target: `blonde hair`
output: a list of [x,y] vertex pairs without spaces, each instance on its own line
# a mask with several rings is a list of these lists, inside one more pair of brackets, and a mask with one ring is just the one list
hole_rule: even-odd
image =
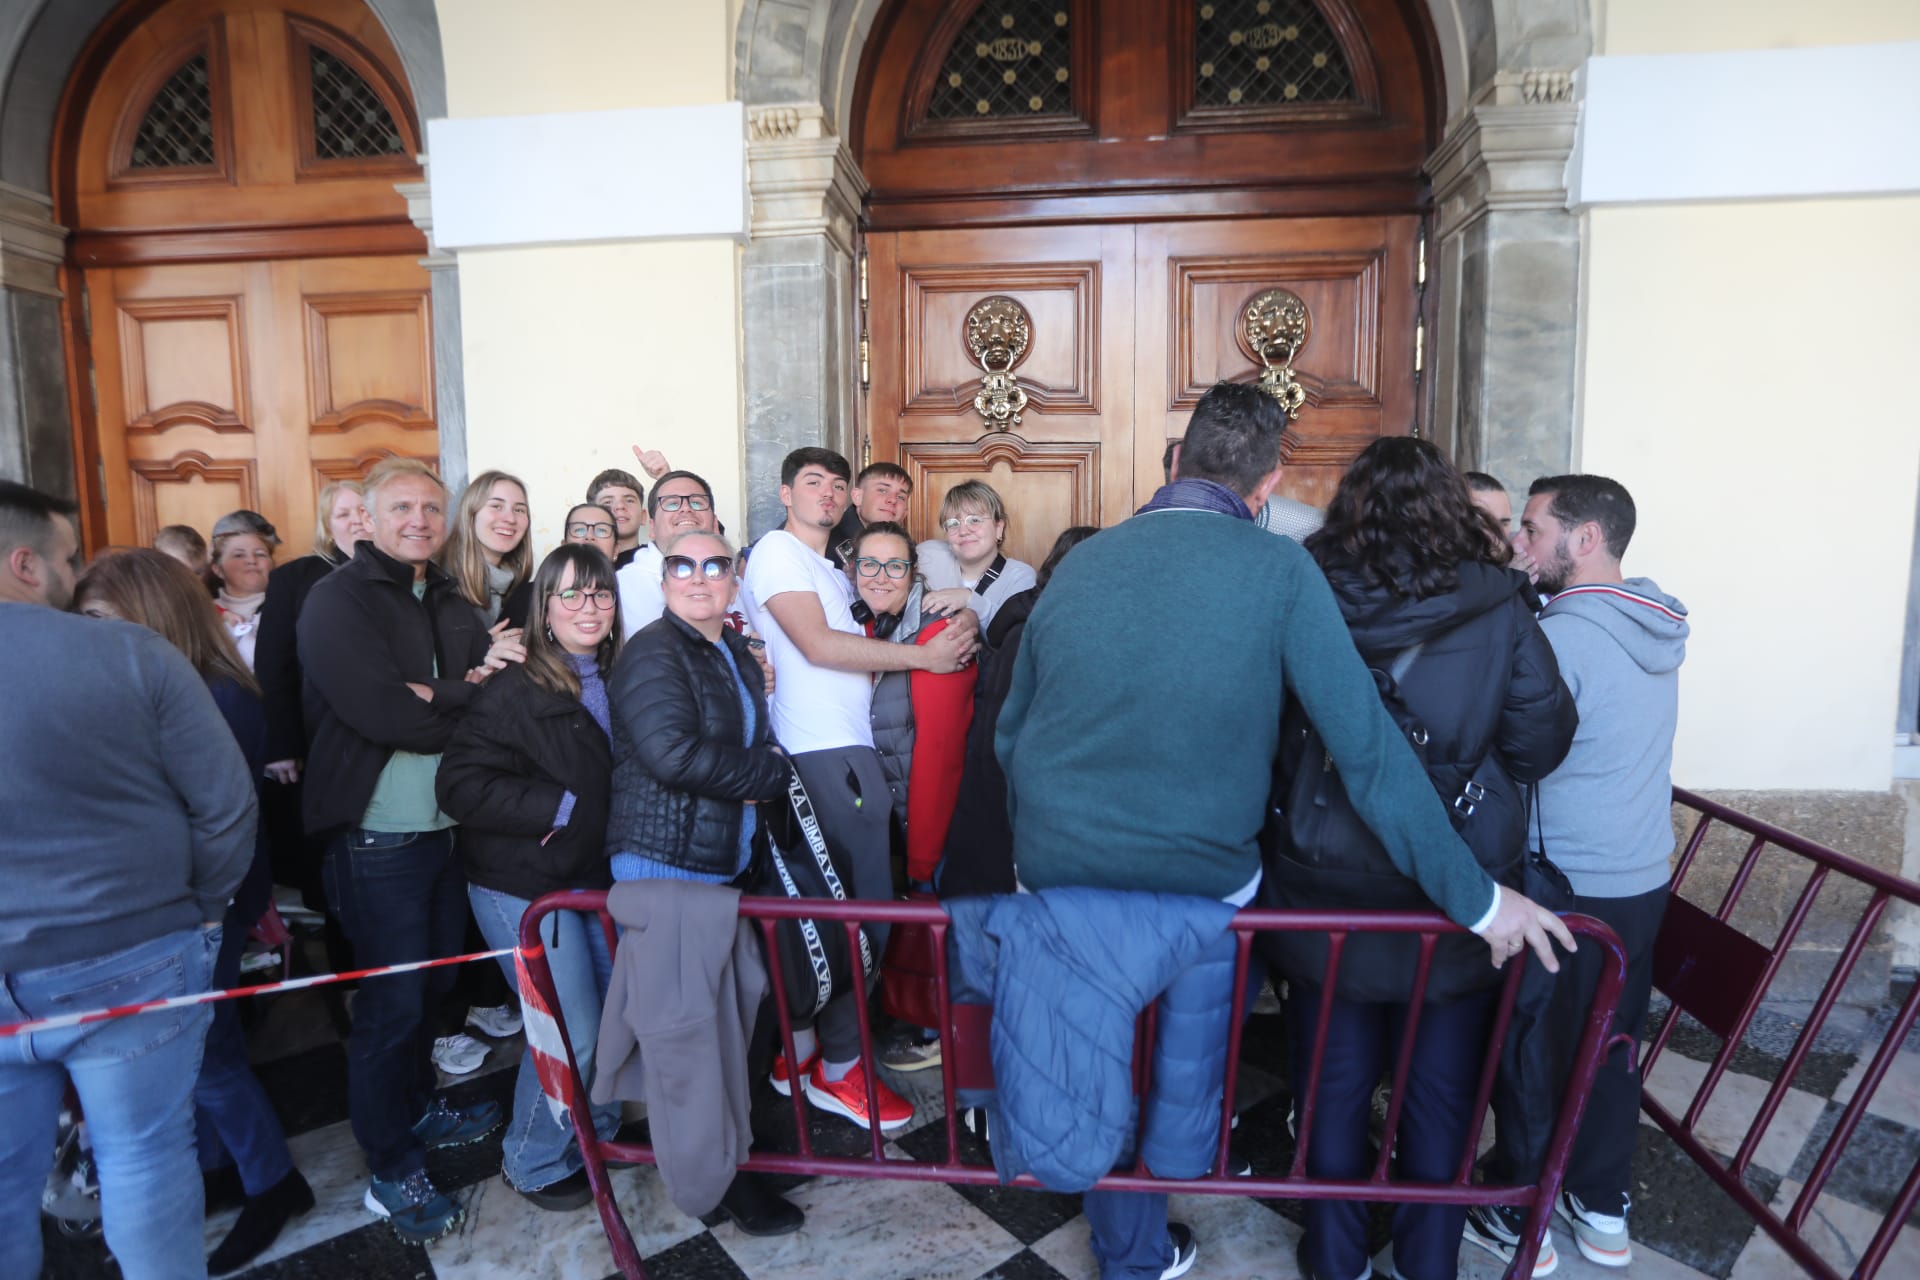
[[[481,610],[487,609],[490,592],[487,573],[489,565],[485,550],[473,530],[478,515],[495,485],[504,482],[515,485],[526,498],[528,488],[519,478],[503,471],[489,470],[473,478],[461,495],[442,555],[442,563],[463,596]],[[530,579],[534,568],[530,541],[531,519],[517,547],[501,557],[501,567],[510,570],[513,576],[504,594],[510,594]]]
[[120,618],[152,629],[180,651],[204,681],[224,676],[257,697],[260,686],[243,661],[230,634],[194,573],[170,555],[144,547],[111,550],[96,558],[76,583],[73,607],[81,611],[89,601],[99,600]]
[[391,481],[410,476],[424,477],[438,487],[444,494],[448,492],[445,483],[431,467],[418,459],[396,456],[383,460],[371,469],[361,483],[361,493],[370,508],[378,491]]
[[952,486],[944,496],[938,518],[942,523],[964,505],[984,508],[996,522],[1004,522],[1008,519],[1005,505],[995,489],[985,481],[971,480]]
[[339,548],[333,536],[330,524],[331,509],[340,493],[347,490],[365,499],[365,491],[360,483],[350,480],[336,480],[324,486],[318,493],[315,529],[312,549],[315,554],[331,560],[344,549]]

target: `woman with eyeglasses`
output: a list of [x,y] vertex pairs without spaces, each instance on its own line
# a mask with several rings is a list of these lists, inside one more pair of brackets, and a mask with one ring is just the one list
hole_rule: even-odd
[[[757,805],[783,800],[792,768],[772,739],[764,673],[747,638],[725,625],[737,588],[734,548],[717,533],[697,530],[678,534],[660,548],[664,614],[631,636],[610,680],[615,743],[613,807],[606,840],[614,880],[729,884],[747,872],[758,823]],[[800,1229],[803,1214],[757,1175],[740,1171],[717,1207],[749,1235],[778,1235]]]
[[972,480],[951,487],[945,495],[939,513],[939,526],[944,532],[944,540],[928,540],[917,548],[927,588],[926,606],[931,612],[951,613],[965,607],[974,610],[984,633],[996,612],[1007,599],[1036,585],[1036,573],[1030,564],[1005,556],[1002,550],[1007,528],[1007,509],[997,492],[984,481]]
[[[462,824],[458,850],[475,919],[489,948],[516,947],[521,918],[531,901],[549,892],[610,887],[606,842],[613,762],[607,681],[622,642],[612,564],[593,546],[563,545],[547,555],[533,579],[525,661],[499,672],[477,691],[441,759],[436,789],[441,810]],[[568,1211],[592,1199],[572,1127],[556,1121],[542,1093],[529,1051],[522,1057],[504,1147],[503,1173],[511,1187],[540,1208]],[[556,912],[544,919],[542,931],[562,1012],[583,1079],[590,1081],[600,1014],[611,972],[611,958],[596,913]],[[620,1122],[618,1105],[593,1108],[595,1131],[610,1138]],[[513,983],[511,960],[500,966]]]
[[606,556],[611,564],[615,554],[617,527],[612,513],[598,504],[584,503],[573,507],[567,514],[563,528],[563,543],[569,545],[584,545],[593,547]]

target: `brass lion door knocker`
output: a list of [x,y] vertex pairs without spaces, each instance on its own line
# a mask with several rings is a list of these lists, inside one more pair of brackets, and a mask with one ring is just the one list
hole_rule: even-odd
[[973,403],[989,430],[1006,431],[1020,423],[1029,398],[1011,371],[1029,351],[1032,334],[1031,316],[1017,300],[1004,295],[994,295],[981,300],[966,313],[964,340],[972,359],[982,370],[982,383]]
[[1296,294],[1283,288],[1270,288],[1257,294],[1245,304],[1240,315],[1240,337],[1245,350],[1264,367],[1257,384],[1280,403],[1289,421],[1296,420],[1307,396],[1305,389],[1295,378],[1293,363],[1310,336],[1311,321],[1306,303]]

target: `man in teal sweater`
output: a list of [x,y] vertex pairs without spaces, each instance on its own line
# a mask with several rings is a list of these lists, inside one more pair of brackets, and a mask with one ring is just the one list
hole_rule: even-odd
[[[1200,400],[1186,433],[1178,475],[1132,518],[1086,541],[1059,565],[1026,628],[994,740],[1008,780],[1017,876],[1027,889],[1073,886],[1188,894],[1244,905],[1253,899],[1262,873],[1258,839],[1266,814],[1284,694],[1294,692],[1318,728],[1355,806],[1395,861],[1451,919],[1486,939],[1496,968],[1531,944],[1550,971],[1558,968],[1549,937],[1572,949],[1572,938],[1554,915],[1489,878],[1454,831],[1429,777],[1384,707],[1321,572],[1298,544],[1266,534],[1253,520],[1279,482],[1283,415],[1275,401],[1250,385],[1221,383]],[[1118,1196],[1098,1209],[1088,1193],[1103,1280],[1179,1274],[1191,1265],[1190,1236],[1182,1227],[1165,1259],[1164,1196]]]

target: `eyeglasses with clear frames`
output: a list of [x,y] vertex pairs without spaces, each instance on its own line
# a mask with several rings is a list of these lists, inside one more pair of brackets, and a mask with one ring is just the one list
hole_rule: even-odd
[[946,532],[951,533],[956,532],[963,527],[970,529],[976,529],[992,523],[992,516],[976,513],[971,513],[961,517],[951,517],[942,522],[942,526]]
[[656,502],[659,510],[672,513],[680,512],[683,508],[696,513],[703,513],[711,509],[711,501],[703,496],[689,496],[672,495],[657,498]]
[[614,525],[606,523],[577,523],[568,526],[566,532],[568,537],[582,539],[612,538],[616,531]]
[[913,567],[909,561],[898,559],[891,559],[883,561],[873,557],[860,556],[856,558],[855,563],[859,575],[866,578],[877,578],[883,571],[886,577],[895,580],[905,578]]
[[611,590],[603,588],[590,591],[584,591],[572,588],[567,588],[551,593],[550,597],[559,601],[562,608],[570,612],[580,612],[590,600],[595,610],[603,612],[611,611],[615,604],[615,593]]

